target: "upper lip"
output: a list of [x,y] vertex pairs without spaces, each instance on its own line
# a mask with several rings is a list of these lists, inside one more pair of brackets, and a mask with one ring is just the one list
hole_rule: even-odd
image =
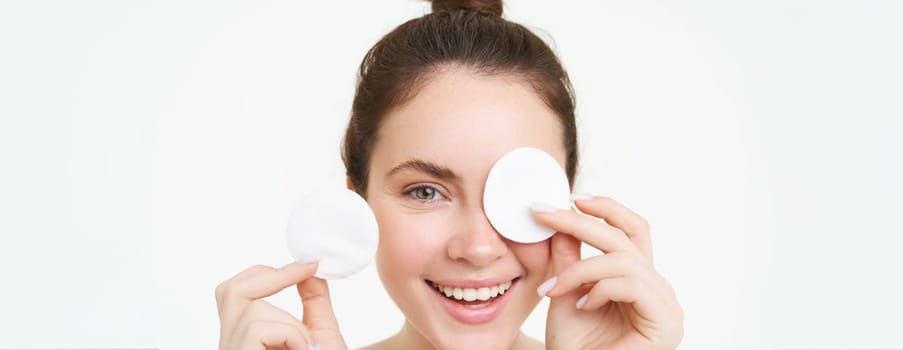
[[445,287],[472,288],[492,287],[507,282],[512,281],[518,277],[512,278],[497,278],[474,280],[427,280],[438,285]]

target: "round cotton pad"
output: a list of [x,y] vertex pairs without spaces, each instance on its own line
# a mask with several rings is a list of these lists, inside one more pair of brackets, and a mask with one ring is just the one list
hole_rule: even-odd
[[293,258],[299,262],[320,261],[315,276],[324,279],[337,279],[347,277],[364,268],[374,257],[378,243],[378,226],[374,214],[364,199],[354,192],[343,189],[317,191],[306,196],[293,211],[288,224],[287,237],[289,250]]
[[493,227],[503,236],[513,241],[523,243],[534,243],[550,238],[555,232],[551,229],[537,223],[530,207],[535,203],[541,203],[564,209],[570,208],[570,188],[566,174],[558,163],[551,155],[534,148],[518,148],[502,156],[492,167],[486,181],[483,196],[484,211]]

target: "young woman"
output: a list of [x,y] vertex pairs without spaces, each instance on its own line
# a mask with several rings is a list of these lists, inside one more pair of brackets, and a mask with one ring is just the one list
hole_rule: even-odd
[[[559,162],[573,185],[578,160],[573,96],[568,77],[550,47],[523,26],[503,19],[501,1],[432,1],[433,12],[403,24],[382,38],[364,57],[343,150],[349,186],[367,200],[379,223],[380,239],[376,261],[382,283],[407,320],[399,332],[367,349],[675,349],[683,334],[683,315],[672,288],[653,268],[649,227],[643,218],[612,199],[577,193],[572,196],[579,211],[557,210],[538,202],[534,207],[536,221],[559,232],[549,240],[531,244],[515,243],[499,235],[489,223],[482,209],[482,189],[490,168],[499,157],[517,147],[533,147],[547,152]],[[254,266],[219,285],[216,292],[221,325],[220,349],[343,349],[347,348],[333,314],[326,282],[313,277],[317,264],[291,264],[278,268]],[[543,296],[551,298],[547,318],[546,345],[528,337],[518,330]],[[304,307],[302,321],[260,299],[296,284]],[[607,254],[580,260],[581,241]],[[474,301],[475,293],[485,294]]]

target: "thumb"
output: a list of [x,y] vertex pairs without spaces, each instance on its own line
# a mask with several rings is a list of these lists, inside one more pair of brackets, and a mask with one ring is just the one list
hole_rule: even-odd
[[298,293],[301,298],[303,307],[303,322],[311,331],[326,330],[338,330],[338,324],[336,320],[332,306],[327,283],[325,280],[315,277],[311,277],[297,284]]
[[550,245],[552,270],[554,275],[559,275],[562,271],[575,262],[580,261],[581,257],[581,241],[578,239],[570,235],[560,233],[556,233],[551,239]]

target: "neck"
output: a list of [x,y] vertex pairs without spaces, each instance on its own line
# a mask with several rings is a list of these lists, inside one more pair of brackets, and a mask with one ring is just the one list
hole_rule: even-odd
[[[396,334],[384,342],[385,349],[417,349],[436,350],[435,346],[427,339],[415,328],[410,323],[406,321],[401,330]],[[531,338],[519,331],[509,349],[513,350],[536,349],[544,349],[544,345],[536,340]]]
[[427,340],[422,334],[407,321],[406,320],[402,328],[393,338],[393,345],[397,345],[396,349],[428,349],[433,350],[435,349],[434,345]]

